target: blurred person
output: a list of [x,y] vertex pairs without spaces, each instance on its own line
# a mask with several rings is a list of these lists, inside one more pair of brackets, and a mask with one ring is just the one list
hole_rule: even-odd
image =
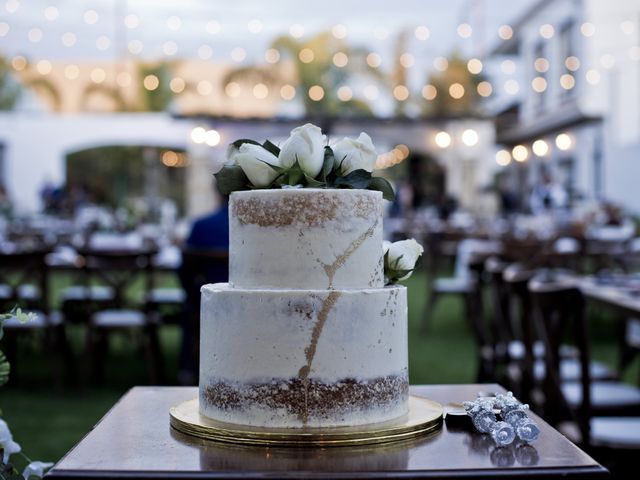
[[533,214],[538,214],[546,212],[550,210],[567,207],[568,201],[568,194],[563,186],[553,181],[551,175],[547,172],[543,172],[540,181],[535,184],[532,190],[529,200],[529,205],[530,209]]
[[[199,333],[199,322],[200,282],[191,277],[194,272],[189,271],[184,261],[178,272],[181,283],[186,295],[182,320],[182,338],[178,379],[179,383],[189,385],[197,383],[197,353]],[[205,253],[209,251],[229,251],[229,231],[228,196],[224,195],[216,188],[221,204],[219,208],[214,211],[195,220],[184,243],[184,249]],[[203,259],[203,265],[204,283],[222,283],[228,281],[228,266],[216,261],[204,266],[207,261]]]
[[498,185],[497,187],[501,212],[503,216],[509,216],[517,212],[519,208],[519,200],[517,192],[513,187],[512,183],[506,177],[502,176],[498,180]]
[[0,216],[8,218],[12,217],[13,209],[13,205],[6,189],[3,184],[0,184]]

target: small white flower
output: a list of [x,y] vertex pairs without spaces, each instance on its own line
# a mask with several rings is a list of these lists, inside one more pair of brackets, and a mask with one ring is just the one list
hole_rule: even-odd
[[322,134],[321,129],[310,123],[308,123],[292,130],[290,136],[282,145],[279,157],[281,165],[286,168],[291,168],[297,160],[301,168],[309,177],[314,178],[318,175],[322,168],[324,159],[324,146],[326,143],[326,136]]
[[21,451],[20,445],[14,441],[11,433],[9,429],[8,425],[4,420],[0,419],[0,447],[3,451],[3,458],[2,460],[4,464],[7,464],[11,455],[17,453]]
[[230,159],[238,164],[242,169],[253,186],[260,188],[269,186],[276,178],[279,173],[269,165],[280,166],[278,158],[270,152],[261,146],[247,143],[243,143],[239,148],[238,151],[231,154]]
[[[412,271],[415,267],[417,261],[424,251],[423,247],[414,239],[410,239],[392,243],[388,247],[386,254],[385,270],[392,272]],[[412,272],[409,273],[397,279],[399,280],[405,280],[409,278]]]
[[53,466],[53,463],[47,462],[33,461],[24,469],[23,474],[24,479],[27,480],[32,476],[36,476],[37,477],[42,478],[45,470]]
[[339,174],[343,176],[355,170],[362,169],[371,172],[374,170],[375,164],[378,156],[371,139],[366,133],[362,132],[359,137],[355,140],[351,138],[345,138],[337,143],[333,148],[335,159],[335,166],[338,170]]

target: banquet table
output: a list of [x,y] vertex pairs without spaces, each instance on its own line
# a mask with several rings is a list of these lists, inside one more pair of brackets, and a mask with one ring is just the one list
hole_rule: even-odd
[[599,278],[596,276],[587,276],[567,274],[560,274],[558,278],[561,282],[578,288],[586,299],[592,302],[608,307],[625,315],[634,316],[640,316],[640,282],[636,280],[632,288],[623,281],[613,281],[606,278]]
[[[490,477],[501,476],[534,478],[565,476],[577,478],[599,478],[608,476],[607,470],[538,417],[534,415],[541,428],[540,438],[534,443],[497,448],[490,437],[473,431],[467,418],[449,416],[439,431],[419,438],[374,446],[312,448],[235,446],[189,437],[172,429],[169,424],[169,407],[197,397],[197,387],[134,387],[122,397],[97,425],[48,472],[47,478],[67,479],[80,478],[266,478],[453,478]],[[411,386],[411,394],[435,400],[445,405],[474,398],[478,392],[504,392],[504,388],[494,384],[448,385]]]

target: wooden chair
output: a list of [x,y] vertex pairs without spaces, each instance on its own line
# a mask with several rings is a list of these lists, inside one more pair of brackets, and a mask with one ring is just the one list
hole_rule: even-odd
[[32,321],[23,324],[12,318],[4,323],[6,353],[11,363],[14,377],[19,364],[15,361],[18,351],[18,343],[22,337],[42,335],[46,354],[51,361],[47,363],[51,368],[55,385],[59,387],[63,385],[65,373],[70,381],[75,381],[75,362],[67,339],[62,315],[58,312],[51,312],[49,305],[49,273],[45,259],[50,250],[49,248],[19,249],[11,251],[0,251],[0,283],[2,287],[2,296],[0,296],[0,311],[9,311],[16,306],[35,313],[35,317]]
[[200,290],[203,285],[222,280],[228,279],[229,253],[227,249],[205,249],[185,247],[182,251],[182,265],[179,271],[180,280],[186,295],[185,299],[182,329],[182,343],[180,359],[180,370],[183,377],[182,383],[188,383],[197,382],[196,372],[199,364],[200,320]]
[[[91,359],[91,371],[92,379],[99,382],[103,377],[109,337],[117,333],[137,336],[146,354],[150,381],[157,384],[164,376],[163,365],[158,336],[158,320],[148,309],[148,304],[145,300],[153,287],[152,257],[156,253],[155,249],[126,250],[98,250],[82,249],[78,251],[85,260],[84,268],[85,288],[89,288],[98,283],[113,290],[113,299],[104,307],[90,314],[87,332],[87,350]],[[138,301],[132,301],[128,296],[129,291],[138,280],[142,280],[142,292]]]
[[[596,445],[615,448],[624,443],[627,447],[640,448],[640,418],[636,417],[640,412],[640,389],[617,381],[594,381],[591,376],[592,369],[588,336],[588,323],[586,319],[584,300],[580,291],[576,288],[533,278],[529,285],[533,302],[537,313],[537,324],[545,349],[545,375],[541,383],[541,392],[544,398],[543,409],[545,419],[557,425],[568,420],[577,425],[580,436],[573,439],[589,446]],[[560,348],[568,333],[573,338],[579,351],[580,377],[579,381],[563,381],[561,374],[561,359]],[[621,428],[621,417],[630,417],[626,428]],[[604,418],[615,415],[616,419]]]

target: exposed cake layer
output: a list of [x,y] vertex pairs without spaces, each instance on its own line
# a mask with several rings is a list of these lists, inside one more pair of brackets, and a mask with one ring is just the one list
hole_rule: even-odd
[[202,287],[201,332],[200,408],[202,414],[218,420],[260,426],[283,427],[357,425],[383,421],[403,415],[407,410],[408,379],[407,374],[407,315],[406,288],[397,286],[377,289],[313,290],[268,290],[230,288],[228,284],[215,284]]
[[365,190],[301,189],[281,189],[277,190],[258,190],[235,192],[230,196],[230,246],[229,279],[233,286],[243,288],[323,289],[332,288],[370,288],[383,286],[382,218],[382,192]]

